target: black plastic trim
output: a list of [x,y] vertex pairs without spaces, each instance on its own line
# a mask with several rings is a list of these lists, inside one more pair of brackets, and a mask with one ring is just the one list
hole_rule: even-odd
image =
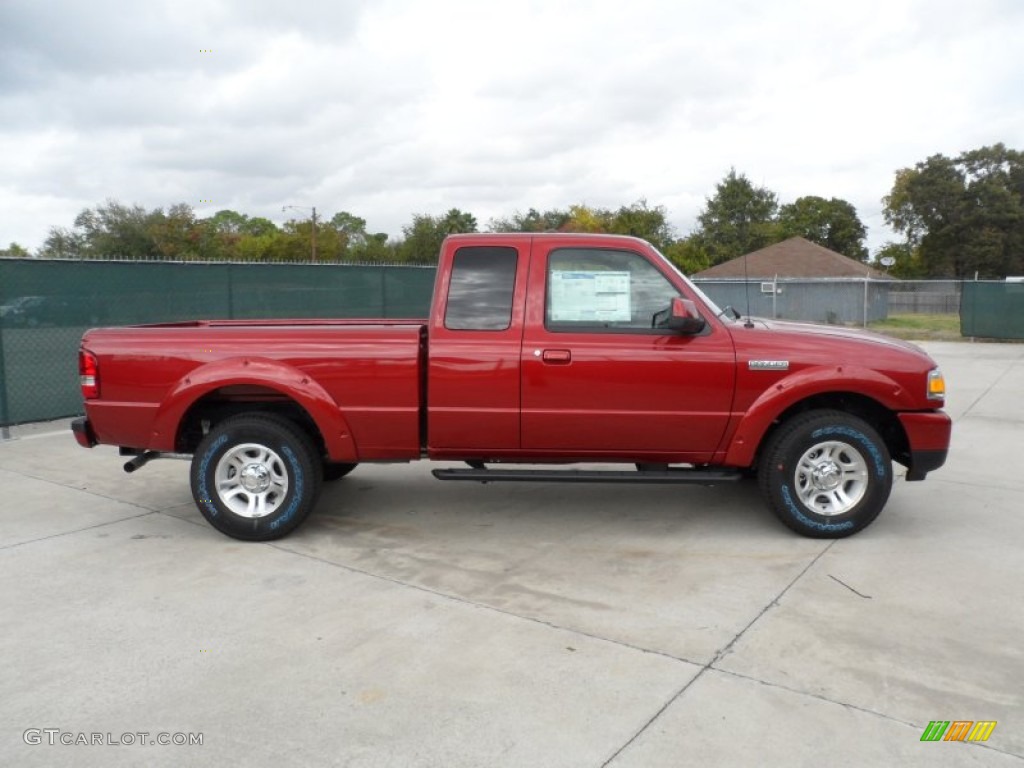
[[98,444],[98,442],[87,417],[81,417],[74,419],[71,423],[71,429],[74,434],[78,435],[82,435],[90,448]]
[[920,481],[925,479],[928,473],[937,469],[944,465],[948,454],[948,449],[941,450],[919,450],[910,452],[910,464],[906,477],[907,481]]
[[431,472],[437,479],[451,481],[497,482],[501,481],[591,483],[656,483],[713,485],[717,483],[738,481],[742,476],[739,471],[730,469],[692,469],[681,468],[656,471],[558,470],[456,469],[438,469]]

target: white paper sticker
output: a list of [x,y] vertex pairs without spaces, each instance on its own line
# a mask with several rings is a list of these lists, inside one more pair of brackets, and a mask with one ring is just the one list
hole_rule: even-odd
[[630,292],[630,273],[626,271],[578,271],[552,271],[550,285],[550,320],[554,322],[592,322],[596,323],[627,322],[631,321]]

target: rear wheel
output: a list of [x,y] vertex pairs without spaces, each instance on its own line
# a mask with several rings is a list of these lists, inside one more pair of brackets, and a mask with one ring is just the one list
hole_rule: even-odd
[[237,539],[252,541],[264,541],[283,537],[299,526],[311,512],[319,490],[321,467],[310,438],[289,420],[272,414],[241,414],[217,424],[201,441],[192,460],[191,481],[193,496],[200,511],[210,524],[223,533]]
[[766,446],[759,466],[759,482],[767,501],[781,521],[797,533],[813,538],[841,538],[862,530],[878,516],[887,501],[892,486],[892,469],[890,455],[884,442],[870,425],[861,419],[841,412],[821,410],[801,415],[782,425]]

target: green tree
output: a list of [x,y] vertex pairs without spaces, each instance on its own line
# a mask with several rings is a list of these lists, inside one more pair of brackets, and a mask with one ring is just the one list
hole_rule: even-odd
[[275,226],[274,230],[261,234],[247,234],[239,236],[237,240],[232,247],[230,258],[234,260],[259,262],[272,260],[271,255],[276,243],[283,240],[283,236]]
[[31,257],[29,251],[19,244],[15,242],[11,242],[7,249],[0,248],[0,258],[24,258]]
[[[925,269],[920,260],[918,251],[907,242],[900,243],[888,242],[877,251],[874,261],[873,266],[893,277],[901,279],[922,279],[927,277]],[[887,257],[894,259],[894,263],[888,267],[882,264],[881,260]]]
[[337,213],[329,220],[328,225],[334,228],[342,238],[344,242],[346,255],[351,255],[354,250],[364,248],[367,240],[366,225],[365,219],[356,216],[348,212],[343,211]]
[[570,218],[569,210],[555,209],[550,209],[542,213],[531,207],[525,214],[518,212],[507,218],[496,218],[491,220],[488,225],[488,230],[494,232],[550,232],[562,230]]
[[691,275],[704,270],[712,266],[710,258],[700,242],[695,238],[691,237],[677,240],[667,245],[663,252],[666,257],[677,266],[684,274]]
[[150,230],[150,214],[140,205],[126,206],[112,199],[92,209],[86,208],[74,220],[75,229],[81,237],[80,255],[85,258],[107,259],[112,258],[155,258],[160,254]]
[[198,228],[199,224],[190,205],[183,203],[170,206],[166,214],[160,209],[156,209],[146,216],[146,231],[158,255],[165,260],[191,260],[202,258],[200,247],[202,237]]
[[462,211],[456,208],[451,208],[439,222],[439,228],[445,235],[461,233],[472,233],[478,231],[476,218],[470,213]]
[[387,233],[373,233],[366,235],[365,244],[350,251],[350,258],[354,261],[372,263],[393,262],[398,260],[396,244],[390,242]]
[[777,231],[774,220],[778,207],[777,195],[765,188],[754,186],[744,174],[737,174],[734,168],[716,186],[715,194],[706,199],[705,208],[698,217],[698,227],[694,234],[698,244],[708,256],[712,265],[724,262],[777,241]]
[[569,217],[560,228],[560,231],[569,232],[594,233],[604,233],[608,231],[611,225],[611,214],[608,210],[592,208],[584,204],[574,204],[568,209]]
[[206,220],[213,231],[222,234],[241,234],[247,231],[247,225],[249,220],[247,216],[230,209],[225,209],[219,211],[215,214]]
[[84,246],[84,239],[81,233],[64,227],[51,227],[43,244],[39,250],[38,255],[43,258],[74,259],[83,258]]
[[446,235],[441,229],[438,219],[428,215],[414,214],[411,224],[403,227],[403,237],[398,246],[396,255],[398,260],[405,263],[412,263],[429,264],[437,261],[441,245]]
[[997,144],[963,153],[956,158],[934,155],[910,168],[897,171],[892,190],[883,200],[885,220],[917,253],[925,273],[930,277],[970,277],[977,273],[985,278],[1024,273],[1024,154]]
[[366,220],[348,212],[342,211],[334,215],[327,224],[338,232],[344,244],[344,260],[353,262],[372,263],[388,262],[397,260],[394,245],[388,242],[387,233],[369,233],[366,229]]
[[673,241],[673,230],[667,219],[667,210],[662,206],[650,207],[645,199],[640,200],[628,206],[622,206],[610,216],[608,231],[612,233],[629,235],[646,240],[661,250],[665,250]]
[[867,232],[853,205],[844,200],[836,198],[827,199],[816,196],[805,196],[781,207],[778,215],[779,235],[782,239],[799,236],[851,258],[866,262],[869,252],[864,243]]
[[[308,261],[312,259],[313,251],[313,223],[311,218],[303,220],[290,220],[284,224],[281,230],[271,243],[268,254],[269,258],[276,261]],[[318,223],[316,231],[316,261],[321,262],[334,262],[341,261],[344,255],[345,240],[333,226],[324,226]]]
[[478,231],[475,216],[452,207],[444,216],[436,217],[420,214],[414,214],[412,224],[403,227],[403,238],[396,248],[395,255],[400,262],[426,264],[436,263],[445,237],[452,234]]
[[263,217],[251,217],[233,210],[225,209],[200,222],[201,241],[200,248],[203,258],[213,260],[223,259],[228,260],[257,261],[266,259],[273,244],[282,234],[275,223]]
[[261,217],[248,217],[242,230],[244,234],[256,237],[271,235],[279,231],[276,224],[267,218]]

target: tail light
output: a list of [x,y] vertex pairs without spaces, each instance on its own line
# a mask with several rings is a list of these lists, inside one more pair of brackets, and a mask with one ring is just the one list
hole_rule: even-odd
[[94,354],[83,349],[79,351],[79,367],[80,383],[82,394],[85,399],[97,399],[100,395],[100,387],[98,361]]

